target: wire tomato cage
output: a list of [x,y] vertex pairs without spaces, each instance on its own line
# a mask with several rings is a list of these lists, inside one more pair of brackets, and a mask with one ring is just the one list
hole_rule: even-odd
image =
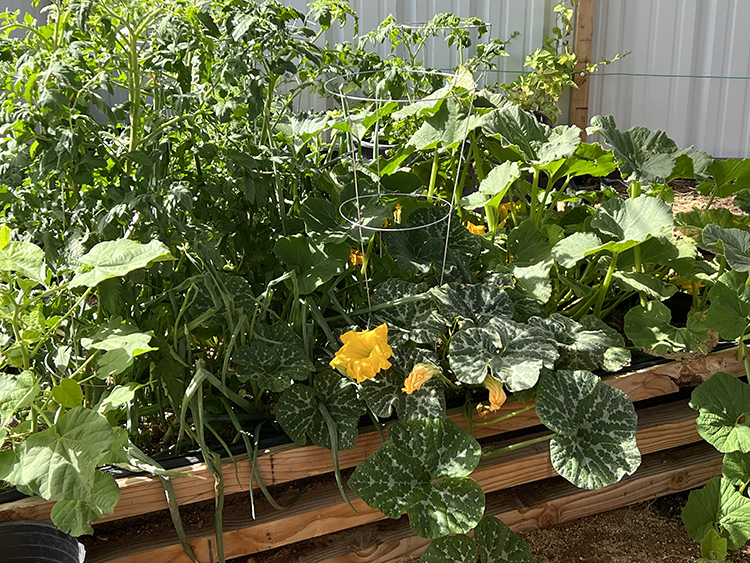
[[[324,90],[340,103],[343,116],[341,124],[347,140],[352,168],[354,195],[340,202],[338,213],[359,235],[360,251],[366,263],[367,253],[366,242],[376,234],[407,232],[432,228],[445,223],[445,241],[440,268],[440,286],[444,281],[452,220],[456,205],[455,196],[466,158],[466,146],[473,103],[477,85],[467,73],[451,73],[437,70],[390,68],[385,71],[367,71],[334,77],[324,84]],[[444,147],[439,141],[429,147],[435,151],[429,185],[405,189],[392,180],[385,182],[396,167],[389,160],[398,147],[390,142],[389,133],[393,128],[416,132],[425,127],[430,128],[430,121],[443,103],[452,98],[467,107],[458,146]],[[452,151],[456,168],[453,189],[441,195],[436,186],[436,174],[440,151]],[[363,271],[369,310],[372,306],[369,279],[363,266]],[[426,208],[440,211],[420,213],[414,211]]]

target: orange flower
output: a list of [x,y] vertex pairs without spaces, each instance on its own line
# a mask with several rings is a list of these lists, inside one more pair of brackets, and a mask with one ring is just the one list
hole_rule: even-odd
[[469,231],[473,234],[478,235],[485,235],[486,231],[486,227],[483,225],[475,225],[468,221],[466,226]]
[[420,389],[422,385],[431,379],[435,375],[438,373],[438,368],[431,364],[417,363],[409,375],[404,382],[404,387],[402,391],[408,394],[412,394],[415,391]]
[[477,407],[479,414],[483,416],[488,413],[500,410],[503,405],[507,400],[507,396],[503,388],[503,384],[491,375],[487,375],[483,383],[484,387],[489,390],[489,406],[480,403]]
[[401,212],[402,208],[401,204],[396,204],[396,205],[395,209],[393,213],[394,217],[396,223],[401,223]]
[[387,325],[384,323],[374,329],[361,332],[355,331],[349,331],[341,336],[343,346],[337,351],[333,360],[331,360],[330,365],[345,375],[354,379],[359,383],[372,378],[381,370],[391,368],[391,363],[387,360],[392,354],[392,349],[387,343]]
[[352,248],[350,253],[349,260],[353,266],[362,265],[364,264],[364,255],[360,250]]

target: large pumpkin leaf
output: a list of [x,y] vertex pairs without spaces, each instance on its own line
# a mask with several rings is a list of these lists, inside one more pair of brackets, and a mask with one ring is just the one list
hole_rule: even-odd
[[316,374],[313,387],[302,384],[295,384],[288,388],[279,398],[276,405],[276,417],[282,428],[292,440],[303,445],[306,441],[306,434],[316,445],[331,449],[331,437],[329,428],[319,406],[321,402],[336,424],[338,436],[338,450],[354,449],[358,433],[357,426],[359,419],[366,411],[364,403],[358,398],[355,383],[331,370]]
[[445,536],[438,538],[431,542],[419,559],[419,563],[477,563],[477,544],[473,539],[464,534],[456,534],[458,535]]
[[703,245],[717,254],[725,256],[727,262],[732,269],[736,271],[745,272],[750,271],[750,232],[736,228],[731,228],[723,229],[717,225],[709,224],[703,229],[702,236]]
[[601,239],[593,233],[577,232],[557,242],[551,250],[551,254],[556,262],[564,268],[573,268],[580,260],[589,255],[599,251],[602,245]]
[[586,315],[579,320],[580,324],[587,330],[597,330],[602,331],[608,335],[611,341],[611,345],[604,355],[601,367],[608,371],[616,371],[629,364],[631,360],[631,352],[625,347],[625,342],[623,336],[616,330],[608,325],[600,318],[593,315]]
[[604,362],[606,353],[613,343],[610,338],[603,330],[588,330],[579,323],[565,316],[556,313],[547,318],[534,317],[529,320],[530,325],[538,327],[549,334],[557,344],[560,357],[555,363],[556,369],[581,370],[593,370],[599,368]]
[[672,315],[671,310],[661,302],[655,301],[649,301],[645,306],[639,305],[632,308],[626,313],[624,321],[624,329],[625,333],[635,346],[662,356],[669,354],[698,351],[704,354],[709,352],[708,344],[712,338],[702,312],[696,311],[691,312],[688,317],[688,324],[684,327],[676,327],[670,324]]
[[748,279],[748,273],[744,272],[728,271],[723,274],[709,291],[709,307],[707,311],[706,320],[710,327],[716,330],[721,338],[731,340],[739,338],[743,333],[747,325],[750,314],[750,286],[746,283]]
[[740,451],[744,453],[750,453],[750,428],[747,423],[750,418],[750,385],[742,382],[736,378],[724,372],[718,372],[694,390],[691,396],[690,406],[700,412],[697,423],[698,431],[700,435],[722,453]]
[[607,201],[599,208],[591,220],[591,227],[605,236],[611,237],[612,241],[604,244],[601,248],[614,252],[621,252],[635,245],[652,237],[670,236],[673,225],[673,217],[670,207],[660,199],[646,196],[641,196],[625,200],[618,198],[614,198]]
[[641,458],[635,439],[637,417],[633,405],[625,393],[603,383],[592,372],[559,370],[545,374],[540,383],[536,399],[536,411],[541,421],[556,433],[550,444],[550,455],[553,466],[559,474],[581,489],[595,489],[616,483],[626,475],[632,474],[639,467]]
[[688,151],[683,149],[679,149],[673,140],[668,137],[663,131],[651,130],[642,126],[636,126],[624,132],[618,131],[613,116],[594,116],[591,121],[591,125],[587,130],[589,134],[598,133],[602,134],[606,142],[611,145],[623,177],[645,183],[664,182],[669,178],[675,167],[677,158]]
[[474,540],[463,534],[442,537],[432,542],[420,558],[419,563],[477,563],[477,548],[479,548],[479,562],[484,563],[533,563],[534,560],[528,545],[506,525],[496,517],[485,516],[474,529]]
[[[376,287],[373,292],[371,301],[373,305],[393,303],[393,305],[377,311],[376,315],[386,323],[394,336],[399,334],[408,339],[421,344],[431,344],[438,338],[447,324],[440,314],[425,285],[416,284],[396,278],[390,278]],[[407,298],[414,298],[411,302]]]
[[492,111],[483,117],[482,124],[485,132],[489,135],[498,137],[505,146],[515,147],[521,151],[529,161],[540,165],[571,156],[575,152],[580,140],[580,130],[576,127],[563,126],[552,129],[540,123],[534,115],[523,110],[514,104],[507,104],[500,108]]
[[114,433],[107,419],[96,411],[81,407],[77,407],[62,414],[56,423],[47,429],[29,436],[19,447],[18,452],[22,470],[21,475],[23,483],[47,500],[88,500],[95,486],[96,466],[105,454],[109,452],[114,440]]
[[750,188],[750,161],[747,159],[725,159],[725,160],[714,160],[709,169],[712,179],[703,182],[697,187],[700,194],[707,195],[712,193],[717,197],[728,197],[744,189]]
[[508,319],[497,317],[489,320],[485,326],[471,327],[457,332],[452,338],[450,343],[449,358],[451,367],[460,381],[467,384],[481,384],[489,372],[511,391],[519,391],[533,387],[536,383],[542,368],[552,368],[559,355],[555,342],[547,332],[536,327],[517,323]]
[[480,183],[478,191],[462,198],[459,202],[459,206],[468,209],[477,209],[483,207],[491,202],[493,205],[498,204],[507,193],[514,181],[518,179],[521,175],[521,170],[516,162],[506,161],[492,169]]
[[727,548],[732,549],[740,549],[750,538],[750,500],[736,491],[730,482],[719,477],[714,477],[702,488],[691,492],[686,505],[682,512],[681,517],[689,535],[696,541],[702,541],[708,532],[718,526],[719,534],[727,540]]
[[512,301],[506,292],[492,280],[487,280],[479,284],[447,284],[431,291],[439,303],[443,316],[450,321],[461,318],[471,320],[475,323],[479,324],[494,317],[500,317],[513,318],[514,306]]
[[86,254],[79,259],[81,265],[77,268],[75,277],[71,280],[71,287],[85,286],[92,287],[107,279],[124,276],[130,272],[138,269],[148,267],[157,262],[175,260],[168,248],[161,242],[154,240],[144,244],[128,239],[122,239],[114,241],[108,241],[97,244]]
[[233,361],[237,363],[237,377],[243,382],[253,380],[263,389],[280,392],[290,386],[293,380],[305,380],[314,367],[307,354],[301,338],[285,323],[280,322],[272,325],[256,325],[254,338],[245,345],[238,348],[232,356]]
[[478,545],[481,563],[533,563],[534,559],[527,543],[523,540],[498,518],[485,516],[475,528],[474,537]]
[[402,391],[407,376],[418,363],[439,366],[438,356],[433,352],[406,344],[392,345],[393,353],[389,360],[393,366],[377,377],[362,382],[359,389],[359,394],[376,417],[387,418],[392,415],[392,409],[395,408],[400,420],[414,420],[424,418],[445,419],[446,406],[444,389],[440,377],[434,377],[423,384],[421,388],[409,394]]
[[408,513],[412,529],[422,537],[435,538],[452,533],[466,533],[478,523],[484,510],[484,494],[480,486],[467,476],[475,469],[481,456],[481,446],[455,423],[448,419],[435,420],[423,419],[418,421],[398,422],[389,427],[390,440],[356,468],[349,481],[349,486],[369,505],[380,510],[389,518],[398,518],[404,510]]
[[567,177],[571,178],[586,175],[591,175],[597,177],[606,177],[617,168],[612,152],[603,148],[597,143],[580,143],[574,154],[566,158],[551,162],[539,168],[550,173],[549,183],[554,184],[559,180]]
[[[473,235],[461,225],[457,216],[453,216],[450,222],[450,233],[446,250],[446,235],[449,226],[446,214],[449,210],[441,206],[416,209],[407,218],[406,227],[423,226],[422,228],[405,231],[389,231],[383,234],[389,251],[400,267],[408,271],[424,274],[434,272],[438,277],[442,273],[445,281],[453,281],[471,284],[475,279],[467,264],[478,257],[481,249],[480,237]],[[441,271],[445,257],[445,272]]]
[[297,281],[300,294],[307,294],[312,292],[317,288],[345,270],[347,266],[351,248],[345,243],[328,243],[317,245],[310,238],[300,235],[295,235],[278,240],[274,246],[274,252],[288,268],[296,270],[297,276]]

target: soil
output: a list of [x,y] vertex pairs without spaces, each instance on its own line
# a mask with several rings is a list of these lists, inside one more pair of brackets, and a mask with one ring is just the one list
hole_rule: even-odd
[[[688,498],[688,491],[633,505],[549,528],[521,534],[530,546],[536,563],[691,563],[700,557],[700,546],[688,536],[679,516]],[[730,553],[729,560],[735,563],[750,563],[750,545]]]

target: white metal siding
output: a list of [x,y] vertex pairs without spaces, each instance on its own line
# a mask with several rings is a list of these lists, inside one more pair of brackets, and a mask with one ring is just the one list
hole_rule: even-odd
[[[639,125],[663,130],[681,146],[692,146],[720,157],[750,157],[750,80],[740,78],[750,76],[750,34],[746,31],[750,21],[750,3],[746,0],[597,0],[595,11],[593,58],[599,58],[632,51],[626,58],[613,64],[591,78],[590,115],[613,115],[620,130]],[[724,78],[687,78],[674,75],[708,76]],[[645,74],[650,76],[621,76],[605,73]]]

